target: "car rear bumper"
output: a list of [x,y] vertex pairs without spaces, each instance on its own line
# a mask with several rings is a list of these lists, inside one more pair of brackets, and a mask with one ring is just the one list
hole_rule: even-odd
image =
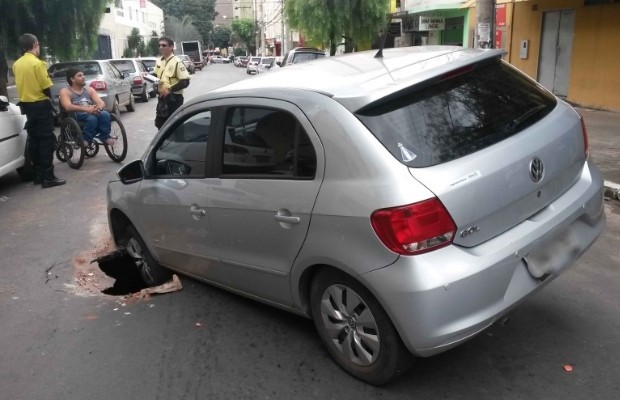
[[585,166],[577,183],[543,210],[509,230],[475,247],[467,248],[454,245],[418,256],[401,256],[393,265],[359,276],[360,280],[371,289],[387,311],[409,350],[416,355],[429,356],[445,351],[470,338],[498,320],[518,304],[549,283],[574,263],[594,242],[601,233],[605,224],[602,177],[595,165],[589,162]]

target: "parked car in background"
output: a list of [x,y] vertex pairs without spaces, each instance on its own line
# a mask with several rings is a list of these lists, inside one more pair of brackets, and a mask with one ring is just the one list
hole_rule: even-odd
[[190,74],[194,74],[195,72],[195,66],[193,62],[189,56],[181,54],[182,55],[176,55],[183,63]]
[[21,114],[19,107],[9,102],[8,98],[4,96],[0,96],[0,177],[16,170],[22,179],[32,179],[32,174],[31,165],[26,152],[27,138],[27,134],[25,128],[26,117]]
[[134,58],[124,58],[120,59],[113,59],[107,60],[112,64],[117,67],[120,71],[129,74],[128,78],[131,83],[131,89],[135,98],[139,98],[141,101],[146,102],[151,98],[155,97],[157,93],[155,88],[153,87],[153,83],[148,81],[146,77],[149,73],[146,67],[141,60]]
[[247,64],[249,57],[245,56],[238,56],[240,57],[236,57],[234,61],[234,65],[237,67],[244,67],[244,69],[247,65]]
[[215,63],[223,63],[227,64],[230,63],[230,59],[226,57],[222,57],[221,55],[216,55],[212,57],[212,62]]
[[149,73],[154,75],[155,73],[157,61],[160,57],[142,57],[137,59],[141,60]]
[[246,69],[246,73],[249,74],[257,74],[259,73],[258,68],[258,64],[260,63],[261,57],[250,57],[247,63]]
[[54,85],[51,89],[52,99],[57,108],[59,105],[59,92],[61,88],[67,86],[66,75],[67,69],[74,67],[81,69],[86,77],[86,85],[94,88],[105,104],[105,109],[110,112],[120,115],[120,107],[125,106],[127,111],[134,112],[134,97],[132,93],[130,81],[127,78],[129,74],[120,72],[114,65],[107,61],[103,60],[86,60],[84,61],[64,62],[51,65],[48,69],[48,71]]
[[[605,227],[602,175],[588,155],[588,140],[583,120],[574,109],[502,59],[502,50],[478,50],[453,46],[418,46],[383,50],[383,56],[375,59],[376,51],[357,52],[246,79],[188,100],[160,129],[142,159],[125,165],[107,188],[109,225],[117,245],[128,249],[147,284],[162,283],[173,270],[313,319],[319,336],[335,362],[348,373],[370,384],[383,384],[405,372],[413,355],[431,357],[471,339],[561,275],[592,245]],[[580,302],[565,292],[566,301]]]
[[320,59],[326,57],[325,52],[316,48],[304,47],[297,47],[290,50],[279,65],[284,66]]
[[275,64],[275,57],[262,57],[259,62],[258,65],[258,71],[259,73],[268,71],[272,69],[279,68],[281,67]]

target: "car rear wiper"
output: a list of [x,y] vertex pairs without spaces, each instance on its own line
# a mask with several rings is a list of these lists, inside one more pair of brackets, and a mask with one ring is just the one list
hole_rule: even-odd
[[544,105],[539,105],[532,108],[521,115],[519,117],[515,118],[505,125],[505,128],[509,131],[513,131],[519,126],[539,113],[548,107]]

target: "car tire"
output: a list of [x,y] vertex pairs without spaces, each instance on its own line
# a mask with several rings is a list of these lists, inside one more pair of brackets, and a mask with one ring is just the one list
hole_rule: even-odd
[[372,385],[383,385],[407,371],[412,365],[413,357],[404,345],[387,314],[369,290],[356,280],[341,272],[331,269],[325,269],[318,272],[311,283],[310,300],[312,317],[319,335],[331,356],[340,367],[353,376]]
[[157,96],[157,92],[154,90],[150,92],[149,95],[150,98],[155,98]]
[[130,93],[130,98],[129,102],[126,106],[126,110],[129,112],[134,112],[135,110],[135,100],[133,94],[134,93]]
[[116,114],[119,118],[120,116],[120,109],[119,102],[117,98],[115,98],[112,108],[112,113]]
[[126,233],[126,240],[125,247],[129,256],[132,258],[137,269],[145,284],[149,286],[156,286],[166,282],[171,278],[171,273],[157,263],[148,250],[144,242],[133,226],[128,226]]
[[145,86],[144,85],[143,90],[140,96],[140,100],[143,102],[148,102],[149,98],[149,96],[147,92],[147,87]]
[[32,181],[34,178],[34,169],[31,161],[27,154],[25,156],[24,166],[17,168],[17,172],[21,181],[25,182],[28,181]]

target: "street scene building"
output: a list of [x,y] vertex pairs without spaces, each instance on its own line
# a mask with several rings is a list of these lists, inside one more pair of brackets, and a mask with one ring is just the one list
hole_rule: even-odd
[[[503,49],[507,52],[504,58],[513,65],[526,73],[555,94],[569,101],[583,106],[620,111],[620,76],[616,73],[620,58],[620,53],[613,51],[620,41],[620,30],[617,22],[620,18],[620,4],[612,0],[541,0],[537,1],[497,0],[494,27],[489,33],[494,32],[493,47]],[[466,47],[475,47],[476,29],[476,0],[401,0],[392,0],[392,10],[400,12],[401,34],[395,40],[395,46],[428,45],[462,45]]]

